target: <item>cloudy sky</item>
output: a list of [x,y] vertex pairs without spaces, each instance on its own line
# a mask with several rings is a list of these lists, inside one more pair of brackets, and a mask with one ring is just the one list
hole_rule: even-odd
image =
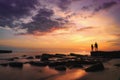
[[18,49],[34,49],[43,50],[64,51],[90,51],[90,45],[95,43],[93,42],[97,42],[99,46],[99,50],[120,50],[120,0],[0,0],[0,49],[13,49],[11,48]]

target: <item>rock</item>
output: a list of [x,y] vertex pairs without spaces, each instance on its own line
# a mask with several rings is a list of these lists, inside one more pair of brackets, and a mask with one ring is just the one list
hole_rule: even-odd
[[36,55],[35,57],[36,59],[40,59],[41,57],[41,55]]
[[50,59],[47,57],[41,57],[41,61],[48,61]]
[[22,57],[26,57],[28,55],[22,55]]
[[83,55],[72,53],[70,53],[70,56],[82,57],[83,57]]
[[34,61],[30,62],[31,65],[38,66],[46,66],[48,65],[44,62],[35,61],[33,62]]
[[34,59],[34,57],[30,56],[25,59]]
[[66,71],[66,67],[64,66],[57,66],[56,65],[55,70],[62,71]]
[[91,51],[91,56],[97,57],[110,58],[120,58],[120,51]]
[[19,59],[19,57],[12,57],[15,59]]
[[81,64],[95,64],[99,62],[100,61],[88,60],[81,60],[81,62],[80,60]]
[[14,58],[8,58],[10,59],[6,59],[9,61],[14,61]]
[[56,54],[53,56],[60,58],[62,58],[67,55],[64,54]]
[[1,63],[0,65],[2,66],[6,66],[4,67],[8,66],[8,63]]
[[21,62],[10,62],[9,65],[11,67],[15,67],[22,68],[23,67],[23,63]]
[[80,64],[74,64],[69,68],[82,68],[84,67]]
[[52,55],[50,54],[42,54],[41,57],[41,61],[48,61],[50,57],[51,59]]
[[119,80],[120,80],[120,78],[118,79]]
[[69,68],[82,68],[84,66],[82,66],[80,61],[79,61],[73,60],[75,61],[68,61],[66,62],[66,66]]
[[120,67],[120,64],[115,64],[115,66]]
[[104,66],[101,62],[96,64],[95,64],[91,66],[84,70],[87,72],[93,72],[100,71],[104,70]]
[[12,50],[0,50],[0,53],[12,53]]
[[15,57],[6,59],[4,60],[13,61],[16,59],[19,59],[19,57]]
[[66,63],[64,62],[58,62],[54,61],[56,62],[52,61],[54,62],[49,62],[48,66],[51,67],[61,66],[65,66]]

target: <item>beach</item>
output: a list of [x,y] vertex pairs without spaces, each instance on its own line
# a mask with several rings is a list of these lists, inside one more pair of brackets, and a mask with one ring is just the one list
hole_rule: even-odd
[[115,66],[115,64],[120,64],[120,59],[113,59],[109,61],[104,63],[105,69],[104,71],[97,72],[87,73],[87,75],[80,79],[77,80],[120,80],[120,67]]
[[105,62],[103,64],[105,68],[104,70],[95,72],[86,72],[85,69],[90,65],[84,65],[84,66],[80,68],[81,67],[75,68],[68,68],[64,71],[55,70],[53,67],[45,66],[41,66],[31,65],[28,63],[26,62],[33,61],[40,61],[40,59],[33,58],[29,59],[31,58],[24,58],[27,56],[34,56],[38,54],[28,54],[24,55],[19,53],[13,53],[11,54],[0,54],[0,64],[4,63],[13,62],[13,60],[9,60],[8,58],[17,57],[20,59],[14,59],[14,61],[20,62],[24,63],[22,68],[20,67],[15,67],[0,65],[0,79],[3,80],[65,80],[63,79],[70,80],[119,80],[120,78],[120,73],[119,75],[120,69],[120,67],[115,66],[115,64],[120,64],[120,59],[112,59]]

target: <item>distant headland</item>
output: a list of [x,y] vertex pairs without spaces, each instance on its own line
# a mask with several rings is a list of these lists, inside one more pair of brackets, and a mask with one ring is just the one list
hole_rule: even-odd
[[12,50],[0,50],[0,53],[12,53]]
[[111,58],[120,58],[120,51],[91,51],[91,56],[98,57]]
[[99,51],[98,48],[98,43],[96,42],[93,44],[91,44],[91,53],[90,51],[91,56],[96,57],[110,58],[120,58],[120,51]]

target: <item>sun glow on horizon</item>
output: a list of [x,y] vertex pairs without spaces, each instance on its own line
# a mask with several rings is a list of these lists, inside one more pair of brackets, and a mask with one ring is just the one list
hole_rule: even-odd
[[[2,14],[6,11],[2,10],[0,12],[0,16],[4,16],[0,18],[0,47],[6,47],[23,48],[38,49],[42,49],[51,50],[49,49],[60,51],[64,50],[69,51],[90,51],[90,45],[95,43],[96,42],[97,42],[99,46],[99,50],[120,50],[120,42],[119,44],[120,38],[120,30],[119,25],[120,27],[119,21],[120,19],[118,13],[120,13],[118,9],[119,9],[120,6],[119,6],[116,1],[116,4],[108,1],[100,1],[102,2],[97,1],[95,2],[87,0],[66,0],[63,4],[62,0],[54,1],[51,4],[51,0],[50,1],[46,0],[44,1],[38,0],[40,4],[32,3],[30,4],[35,6],[26,5],[24,2],[22,7],[19,7],[19,3],[15,2],[17,6],[13,6],[8,11],[12,11],[4,14]],[[10,6],[12,5],[7,4],[7,5],[4,2],[5,6],[4,7],[8,6],[6,5]],[[20,8],[21,12],[15,9]],[[27,10],[23,10],[23,8],[24,7]],[[10,2],[13,3],[14,1]],[[14,12],[18,11],[17,13]]]

